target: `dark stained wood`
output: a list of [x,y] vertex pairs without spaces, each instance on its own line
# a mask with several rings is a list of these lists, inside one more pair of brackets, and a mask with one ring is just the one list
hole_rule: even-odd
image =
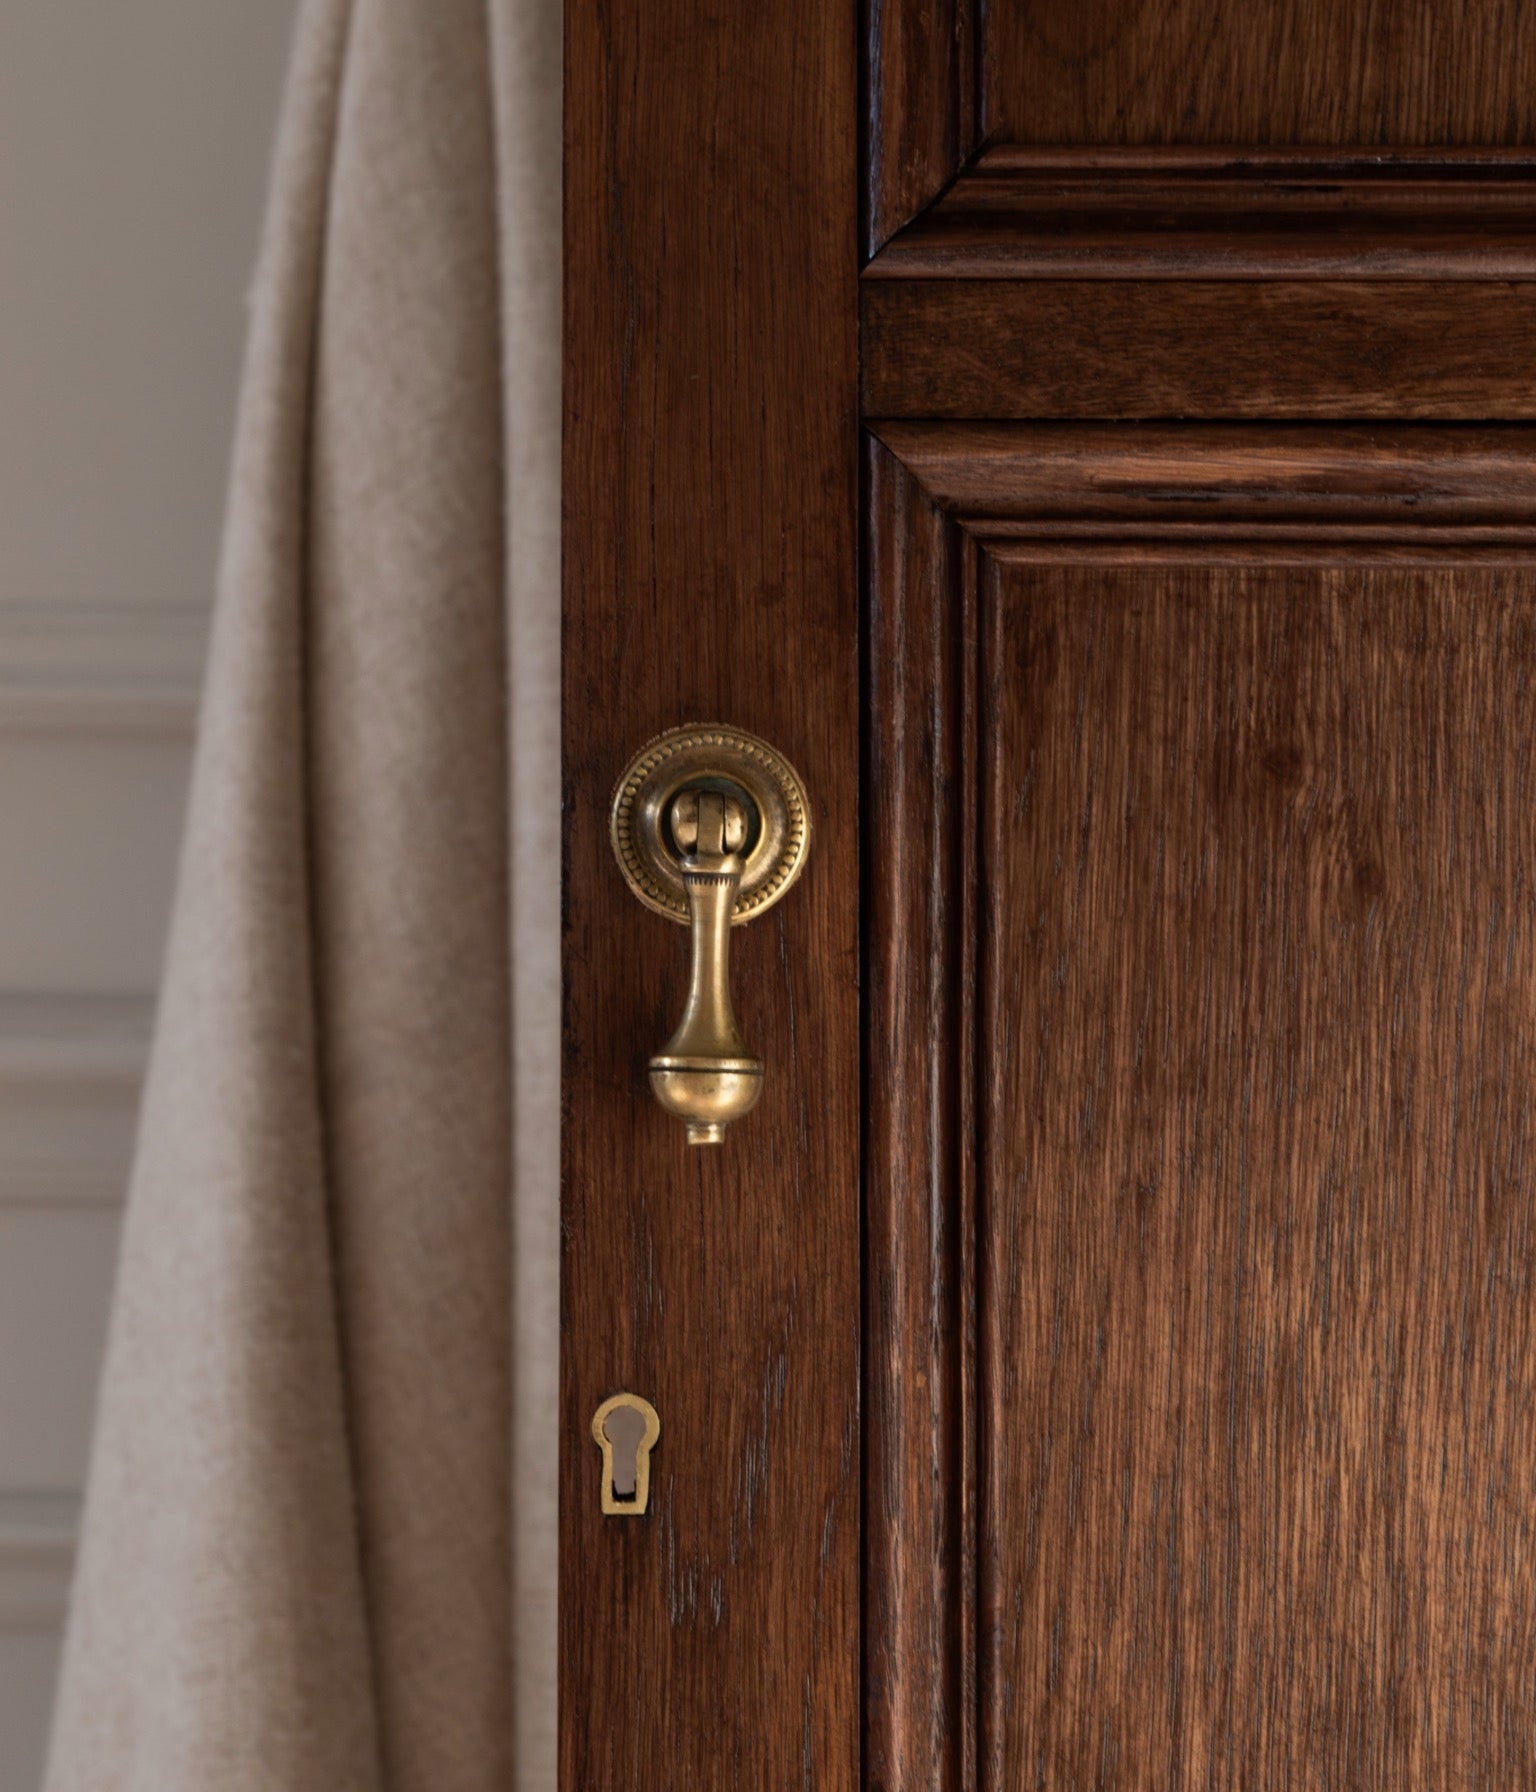
[[1259,7],[1228,0],[1091,0],[1065,7],[1056,0],[1016,0],[983,8],[976,0],[871,0],[866,19],[866,252],[871,255],[940,196],[980,146],[1005,157],[1014,146],[1087,149],[1205,145],[1442,150],[1536,146],[1536,19],[1522,0],[1484,0],[1475,8],[1443,0],[1388,0],[1369,6],[1338,0],[1281,0]]
[[1363,550],[1352,566],[1164,571],[988,565],[982,588],[985,893],[981,1045],[987,1137],[981,1194],[983,1767],[987,1786],[1444,1789],[1536,1783],[1536,1232],[1530,1201],[1536,1089],[1536,810],[1536,572],[1383,569]]
[[1314,541],[1322,528],[1339,524],[1355,534],[1376,523],[1416,529],[1484,526],[1505,532],[1536,524],[1536,447],[1526,426],[1399,426],[1194,424],[928,423],[897,420],[869,426],[923,489],[930,503],[955,515],[970,533],[993,539],[1043,522],[1152,525],[1162,534],[1189,522],[1200,526],[1241,525],[1250,540],[1254,525],[1304,529]]
[[[857,67],[852,15],[807,0],[707,9],[618,0],[567,8],[565,344],[565,992],[561,1466],[561,1785],[571,1792],[735,1785],[850,1789],[857,1783],[859,1659],[857,793]],[[647,1092],[644,1061],[677,1022],[685,976],[685,935],[631,898],[608,850],[606,813],[612,784],[636,747],[670,724],[718,718],[762,733],[804,772],[817,836],[805,875],[788,901],[734,937],[736,1006],[769,1071],[762,1104],[719,1151],[690,1149]],[[662,1421],[646,1519],[603,1519],[590,1417],[602,1398],[625,1387],[652,1400]]]
[[1349,159],[1318,151],[1241,151],[1186,148],[1087,152],[1002,145],[985,153],[909,226],[888,242],[868,267],[865,278],[1225,279],[1529,280],[1536,276],[1536,163],[1526,151],[1484,150],[1377,154]]
[[974,1048],[973,980],[976,913],[974,626],[966,611],[976,550],[887,449],[871,441],[868,478],[865,862],[865,1016],[867,1113],[865,1151],[865,1784],[872,1788],[921,1788],[947,1792],[974,1785],[975,1729]]
[[870,0],[866,28],[865,224],[867,253],[871,254],[938,194],[976,148],[980,100],[980,32],[978,0]]
[[[1536,1230],[1527,1200],[1536,1088],[1536,810],[1536,553],[1530,540],[1488,569],[1462,543],[1493,510],[1529,519],[1533,476],[1517,430],[999,427],[883,424],[868,483],[869,725],[866,1544],[867,1784],[889,1786],[1454,1789],[1529,1784],[1536,1773],[1536,1508]],[[979,1019],[974,1088],[949,1057]],[[1199,564],[1187,528],[1224,542],[1225,564]],[[1051,565],[1081,499],[1074,563]]]
[[1264,5],[1202,0],[1008,0],[986,7],[983,129],[988,140],[1054,144],[1518,145],[1536,143],[1536,12],[1519,0],[1268,0]]
[[1536,284],[1492,282],[909,280],[865,279],[861,291],[863,404],[868,416],[958,418],[1138,417],[1514,419],[1536,417]]
[[[1536,11],[1515,0],[1077,0],[875,0],[866,8],[618,2],[567,9],[565,1221],[562,1370],[562,1783],[567,1792],[705,1786],[1132,1792],[1497,1792],[1536,1783],[1536,1280],[1529,1194],[1536,972],[1531,758],[1536,724],[1536,459],[1518,422],[1536,415]],[[627,896],[604,839],[610,785],[636,744],[676,721],[720,718],[763,732],[802,767],[816,806],[812,864],[790,901],[736,937],[738,1007],[770,1070],[764,1103],[720,1153],[687,1151],[645,1090],[643,1060],[677,1018],[684,940]],[[653,1399],[663,1420],[647,1520],[601,1520],[590,1412],[621,1386]],[[862,684],[858,653],[856,424],[874,426],[865,461]]]

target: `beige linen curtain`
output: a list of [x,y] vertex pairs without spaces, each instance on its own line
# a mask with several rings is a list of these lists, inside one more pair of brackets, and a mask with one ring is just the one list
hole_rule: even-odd
[[257,279],[211,655],[179,892],[130,1200],[49,1775],[48,1792],[479,1792],[548,1785],[553,1713],[553,1182],[557,333],[558,19],[544,0],[304,0],[300,14]]

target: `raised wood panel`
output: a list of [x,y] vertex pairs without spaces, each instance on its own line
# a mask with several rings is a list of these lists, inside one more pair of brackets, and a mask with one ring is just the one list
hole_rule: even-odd
[[988,139],[1047,144],[1123,144],[1204,143],[1351,145],[1516,145],[1536,142],[1536,14],[1519,0],[1380,0],[1370,5],[1332,0],[1275,0],[1259,5],[1222,0],[1000,0],[984,8],[983,130]]
[[862,288],[863,402],[867,416],[956,418],[1121,417],[1514,419],[1536,417],[1536,283],[962,280],[866,280]]
[[1536,1773],[1529,1698],[1536,1661],[1536,1324],[1528,1177],[1536,1070],[1536,914],[1527,895],[1536,837],[1527,797],[1536,724],[1536,572],[1377,569],[1364,554],[1350,567],[1133,570],[992,565],[985,602],[987,903],[981,1039],[987,1134],[982,1205],[984,1739],[994,1785],[1039,1761],[1050,1784],[1423,1788],[1524,1784]]
[[[870,947],[870,1037],[884,1073],[870,1079],[866,1617],[871,1784],[1003,1786],[1455,1788],[1525,1784],[1536,1772],[1528,1693],[1535,1672],[1536,1234],[1526,1222],[1536,946],[1529,789],[1536,732],[1536,567],[1520,432],[890,427],[871,454],[868,639],[901,666],[872,676],[870,910],[895,943]],[[1480,522],[1462,447],[1490,473],[1507,527]],[[933,935],[975,915],[977,961]],[[930,839],[946,847],[914,890],[912,856]],[[1354,451],[1353,491],[1329,496],[1340,457]],[[975,1037],[976,1085],[952,1060]]]
[[[690,11],[625,0],[566,10],[564,574],[564,1102],[561,1463],[561,1784],[572,1791],[670,1786],[853,1787],[858,1760],[858,1343],[859,1277],[857,389],[858,49],[853,13],[807,0]],[[763,734],[803,772],[813,809],[814,848],[793,895],[733,940],[736,1009],[768,1072],[760,1106],[719,1149],[691,1149],[648,1092],[644,1062],[675,1026],[685,983],[686,935],[633,900],[613,860],[606,820],[613,783],[635,750],[662,729],[691,720],[728,722]],[[662,1421],[645,1519],[603,1517],[589,1420],[600,1401],[622,1388],[651,1399]]]

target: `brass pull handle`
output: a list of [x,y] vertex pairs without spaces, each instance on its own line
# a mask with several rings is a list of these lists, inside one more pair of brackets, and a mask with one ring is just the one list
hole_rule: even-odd
[[728,976],[731,915],[741,879],[747,815],[739,798],[718,790],[687,788],[673,802],[670,814],[672,838],[684,855],[680,862],[691,917],[691,963],[689,987],[682,1020],[662,1051],[649,1060],[650,1084],[660,1106],[684,1120],[689,1144],[723,1143],[725,1125],[749,1113],[761,1094],[763,1065],[747,1048],[733,1010]]
[[616,789],[611,812],[611,841],[631,891],[650,908],[691,926],[690,980],[682,1020],[664,1048],[649,1060],[650,1085],[659,1105],[685,1122],[687,1142],[696,1145],[723,1143],[726,1126],[751,1111],[763,1090],[763,1064],[748,1049],[734,1012],[730,986],[730,931],[776,903],[798,877],[809,847],[809,820],[803,786],[793,768],[765,742],[738,729],[688,726],[661,736],[635,756]]

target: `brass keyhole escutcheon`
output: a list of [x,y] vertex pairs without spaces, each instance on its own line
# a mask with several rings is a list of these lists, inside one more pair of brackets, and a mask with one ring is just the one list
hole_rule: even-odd
[[682,1018],[667,1044],[648,1061],[651,1088],[660,1106],[683,1120],[689,1144],[721,1144],[727,1125],[747,1115],[762,1094],[763,1066],[746,1044],[733,1009],[729,969],[730,931],[771,907],[799,877],[809,847],[810,825],[804,787],[793,767],[767,743],[743,731],[719,726],[690,726],[660,736],[634,757],[615,790],[610,819],[612,847],[631,890],[650,909],[691,926],[690,980]]
[[653,1406],[642,1397],[625,1391],[604,1400],[592,1419],[592,1435],[602,1451],[601,1511],[608,1516],[643,1516],[649,1505],[650,1457],[660,1435],[660,1420]]

